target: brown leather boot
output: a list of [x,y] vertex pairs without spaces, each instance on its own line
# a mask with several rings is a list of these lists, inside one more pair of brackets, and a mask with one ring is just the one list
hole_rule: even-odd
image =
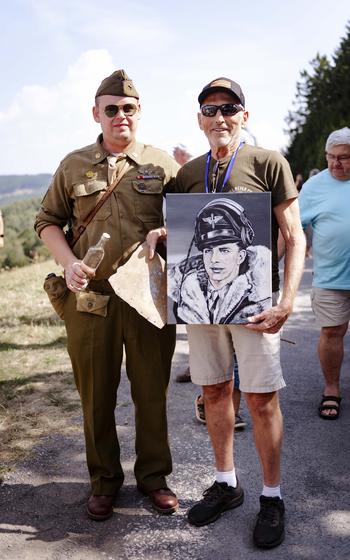
[[158,489],[150,491],[147,491],[139,487],[139,489],[142,493],[150,498],[153,508],[158,512],[162,514],[171,514],[175,512],[179,507],[178,500],[175,494],[170,489],[166,488]]
[[87,503],[86,507],[88,516],[92,519],[98,521],[102,521],[107,519],[111,517],[113,513],[113,508],[115,497],[115,495],[91,495]]

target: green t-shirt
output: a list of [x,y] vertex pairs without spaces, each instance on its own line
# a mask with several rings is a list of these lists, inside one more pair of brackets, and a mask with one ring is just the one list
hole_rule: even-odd
[[[242,193],[257,192],[271,192],[271,198],[272,208],[289,199],[297,198],[298,194],[289,165],[286,159],[278,152],[248,145],[244,145],[239,151],[229,178],[222,192],[238,192]],[[205,173],[207,153],[184,165],[178,172],[175,184],[175,193],[205,193]],[[272,290],[276,292],[279,288],[278,259],[277,252],[278,223],[272,211]],[[217,192],[221,192],[221,189],[230,157],[220,160],[217,177]],[[212,157],[209,172],[209,184],[211,183],[213,170],[216,160]]]

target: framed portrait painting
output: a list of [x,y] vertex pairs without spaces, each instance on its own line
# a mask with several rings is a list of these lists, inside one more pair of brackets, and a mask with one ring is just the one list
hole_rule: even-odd
[[168,323],[203,324],[243,324],[248,322],[247,318],[257,314],[271,306],[272,286],[271,255],[271,193],[239,193],[168,194],[166,201],[166,214],[168,235],[167,244],[167,303]]

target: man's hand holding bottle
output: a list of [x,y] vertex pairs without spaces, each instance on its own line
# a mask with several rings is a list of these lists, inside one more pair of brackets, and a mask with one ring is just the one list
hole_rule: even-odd
[[98,267],[102,261],[104,256],[104,249],[106,242],[110,239],[110,235],[107,233],[103,233],[97,244],[90,247],[82,261],[74,260],[65,267],[65,275],[67,286],[74,293],[82,291],[87,287],[89,282],[95,275]]

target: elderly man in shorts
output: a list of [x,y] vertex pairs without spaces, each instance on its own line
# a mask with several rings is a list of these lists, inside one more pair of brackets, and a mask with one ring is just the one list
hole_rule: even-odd
[[313,309],[317,323],[321,328],[318,350],[319,358],[324,377],[325,385],[318,411],[321,418],[328,420],[335,420],[339,417],[341,400],[340,393],[340,374],[344,352],[344,337],[347,331],[350,317],[350,154],[350,129],[346,127],[330,133],[325,146],[328,168],[310,178],[303,186],[300,197],[301,218],[303,227],[312,226],[314,267],[313,284],[311,299]]
[[[202,526],[214,521],[225,511],[242,505],[244,493],[237,479],[233,457],[234,411],[232,401],[232,361],[234,350],[237,356],[240,376],[240,389],[244,393],[252,417],[256,446],[263,472],[263,489],[260,498],[260,510],[254,530],[254,545],[263,548],[271,548],[280,544],[284,537],[284,506],[280,489],[280,461],[283,427],[282,416],[279,404],[278,390],[285,386],[280,365],[280,330],[292,310],[293,302],[302,274],[305,250],[305,241],[300,221],[296,189],[288,163],[279,153],[244,144],[241,140],[241,131],[249,118],[245,106],[245,98],[240,86],[229,78],[217,78],[204,87],[198,98],[200,106],[198,121],[209,142],[210,151],[186,164],[179,171],[176,181],[176,193],[223,192],[272,192],[273,306],[251,317],[249,325],[188,325],[188,333],[192,381],[203,388],[207,425],[214,452],[216,469],[215,482],[205,491],[202,499],[189,510],[188,517],[190,524]],[[279,287],[277,250],[277,240],[279,228],[284,238],[286,247],[284,270],[284,285],[281,298],[277,304]],[[149,241],[155,241],[157,234],[153,231],[149,236]]]

